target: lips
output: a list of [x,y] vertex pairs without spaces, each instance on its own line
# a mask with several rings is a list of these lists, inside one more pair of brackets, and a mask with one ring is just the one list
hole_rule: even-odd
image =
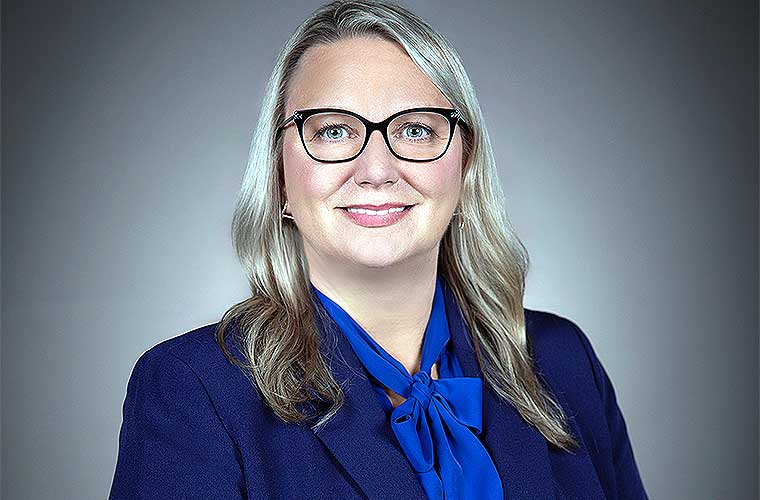
[[413,210],[415,205],[386,204],[380,206],[387,206],[387,209],[381,209],[379,213],[369,210],[362,207],[341,208],[341,211],[355,224],[369,228],[376,228],[388,226],[395,224],[402,219],[406,217],[409,212]]
[[414,204],[392,203],[386,203],[381,205],[361,204],[344,206],[339,208],[345,209],[350,208],[361,208],[374,211],[385,210],[392,208],[410,207]]

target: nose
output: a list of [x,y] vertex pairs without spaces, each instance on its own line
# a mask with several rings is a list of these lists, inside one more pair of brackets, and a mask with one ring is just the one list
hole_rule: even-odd
[[380,131],[376,130],[370,134],[368,142],[364,150],[356,160],[356,169],[354,175],[355,182],[360,185],[367,183],[375,185],[380,185],[389,182],[394,183],[398,180],[399,174],[399,164],[400,160],[393,155],[386,144]]

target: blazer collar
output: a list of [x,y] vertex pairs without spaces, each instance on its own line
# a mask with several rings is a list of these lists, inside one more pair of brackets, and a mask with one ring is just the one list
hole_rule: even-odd
[[[328,340],[325,355],[337,382],[344,388],[345,402],[332,419],[315,433],[370,500],[404,499],[427,500],[423,489],[394,435],[383,409],[366,375],[366,371],[345,337],[316,297],[314,303],[318,326]],[[565,499],[564,495],[555,488],[547,441],[536,429],[525,422],[513,405],[502,401],[483,381],[483,431],[480,437],[491,455],[502,481],[505,494],[510,500]],[[454,351],[466,376],[475,377],[481,374],[468,328],[462,317],[455,297],[444,280],[443,287],[447,317]]]

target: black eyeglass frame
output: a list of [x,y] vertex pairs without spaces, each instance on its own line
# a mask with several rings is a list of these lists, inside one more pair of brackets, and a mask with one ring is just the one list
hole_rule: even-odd
[[[380,131],[389,150],[395,157],[405,161],[416,162],[420,163],[434,161],[444,156],[448,149],[454,134],[457,123],[466,126],[465,122],[461,119],[461,110],[454,108],[430,107],[417,107],[400,111],[379,122],[373,122],[354,112],[338,108],[316,108],[297,110],[284,122],[277,128],[276,139],[285,127],[292,121],[296,123],[300,138],[305,151],[314,160],[324,163],[341,163],[351,161],[361,155],[367,144],[372,133],[376,130]],[[364,142],[358,152],[350,158],[339,160],[325,160],[317,158],[310,153],[303,137],[303,124],[310,116],[325,112],[337,112],[350,115],[358,119],[364,124],[365,130]],[[442,115],[447,118],[450,128],[448,141],[442,153],[433,159],[413,159],[402,156],[395,152],[391,146],[387,133],[387,129],[390,122],[399,116],[412,112],[434,112]]]

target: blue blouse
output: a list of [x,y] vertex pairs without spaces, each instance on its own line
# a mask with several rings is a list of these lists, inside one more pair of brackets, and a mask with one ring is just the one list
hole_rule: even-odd
[[[504,496],[501,480],[491,457],[478,437],[482,429],[482,380],[478,377],[465,377],[458,361],[450,349],[450,337],[440,276],[437,276],[432,309],[423,339],[421,369],[412,377],[403,365],[386,351],[340,306],[322,293],[312,284],[313,291],[346,336],[357,356],[367,371],[373,387],[391,423],[391,427],[422,486],[429,500],[503,500]],[[407,399],[397,407],[393,408],[384,386]],[[439,379],[430,378],[430,368],[439,360]]]

